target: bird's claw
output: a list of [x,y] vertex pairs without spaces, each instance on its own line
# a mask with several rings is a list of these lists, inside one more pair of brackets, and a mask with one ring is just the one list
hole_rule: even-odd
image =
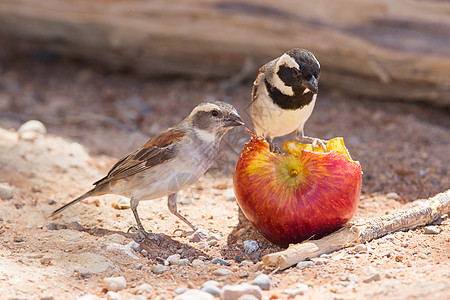
[[326,146],[327,140],[323,140],[323,139],[301,136],[302,137],[297,137],[297,140],[301,143],[305,143],[310,144],[314,152],[314,150],[317,146],[321,146],[323,150],[324,153],[328,152]]
[[158,245],[162,244],[161,243],[160,237],[157,234],[145,231],[145,229],[143,228],[137,228],[134,226],[133,226],[128,229],[127,233],[131,232],[136,233],[137,231],[137,237],[136,241],[138,242],[142,242],[146,239],[153,240],[155,240]]

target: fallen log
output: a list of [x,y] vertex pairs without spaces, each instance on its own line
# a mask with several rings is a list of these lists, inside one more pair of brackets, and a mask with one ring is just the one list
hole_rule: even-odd
[[74,56],[101,62],[114,68],[129,69],[150,76],[175,75],[230,77],[240,73],[246,61],[254,65],[249,70],[248,78],[256,78],[257,68],[292,47],[308,48],[315,53],[322,65],[321,88],[335,92],[388,100],[420,101],[443,107],[450,107],[450,17],[450,1],[373,0],[361,1],[332,0],[304,1],[281,0],[276,2],[268,0],[215,1],[193,0],[189,1],[137,0],[77,0],[0,0],[0,35],[10,38],[12,42],[31,41],[37,45],[64,55]]
[[265,255],[262,260],[266,266],[281,270],[294,265],[301,261],[352,246],[359,244],[364,243],[391,233],[402,230],[409,230],[434,222],[442,216],[450,213],[450,189],[429,199],[419,206],[410,209],[379,217],[374,218],[364,223],[349,225],[333,233],[318,240],[311,240],[296,244],[291,244],[286,250],[271,254]]

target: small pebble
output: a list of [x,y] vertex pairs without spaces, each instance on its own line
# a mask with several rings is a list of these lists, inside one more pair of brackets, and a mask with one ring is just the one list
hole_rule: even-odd
[[381,277],[379,273],[373,273],[371,274],[362,281],[365,283],[369,283],[375,281],[380,281],[381,279]]
[[254,264],[254,262],[250,260],[245,260],[241,261],[241,264],[244,266],[253,266]]
[[440,228],[436,226],[427,226],[423,228],[423,232],[426,234],[439,234],[440,232]]
[[221,290],[218,286],[212,285],[204,285],[201,289],[201,291],[211,294],[211,295],[216,297],[220,296],[220,290]]
[[305,269],[306,268],[314,266],[316,264],[312,261],[301,261],[298,263],[297,264],[296,268],[297,268],[301,270]]
[[356,245],[353,249],[353,251],[358,252],[356,253],[367,252],[368,249],[366,245],[362,244],[360,244]]
[[218,286],[221,284],[217,281],[214,280],[210,280],[205,282],[202,284],[202,287],[209,285]]
[[173,265],[175,261],[177,261],[181,259],[181,255],[179,254],[174,254],[172,255],[171,255],[166,259],[169,264],[172,265]]
[[147,283],[143,283],[135,288],[134,292],[136,295],[140,295],[146,293],[150,293],[152,291],[152,287],[151,285]]
[[391,234],[384,236],[383,239],[388,241],[393,242],[395,239],[395,237]]
[[236,200],[234,191],[232,190],[234,189],[228,189],[224,191],[224,196],[227,201],[234,201]]
[[211,273],[214,275],[219,276],[227,276],[233,273],[232,272],[232,271],[228,269],[220,268],[215,270]]
[[401,241],[400,246],[405,248],[408,247],[408,243],[406,242],[402,242]]
[[114,277],[104,278],[104,280],[106,287],[109,291],[113,291],[116,292],[125,289],[127,284],[126,279],[122,276],[118,276],[120,277]]
[[186,197],[179,195],[177,201],[179,204],[184,205],[191,205],[195,202],[194,201],[192,198]]
[[197,243],[198,242],[204,241],[208,238],[209,234],[208,231],[207,231],[203,229],[199,229],[195,231],[189,238],[190,241],[193,242]]
[[112,291],[108,291],[106,294],[108,300],[121,300],[122,298],[119,293]]
[[98,297],[92,294],[89,294],[82,296],[76,299],[79,300],[95,300],[99,299]]
[[318,257],[320,258],[311,258],[311,261],[314,262],[315,265],[324,265],[328,264],[329,260],[330,259],[322,258]]
[[205,265],[204,261],[203,261],[199,259],[194,259],[192,262],[192,266],[197,267],[205,266]]
[[175,294],[179,295],[183,293],[184,293],[189,290],[187,287],[180,287],[174,290],[174,292]]
[[252,253],[258,250],[259,249],[259,245],[256,240],[245,240],[243,243],[243,247],[245,252],[250,253]]
[[201,250],[207,250],[209,246],[207,242],[206,241],[202,241],[198,243],[198,249]]
[[13,194],[12,191],[13,189],[9,184],[5,183],[0,183],[0,199],[3,200],[9,200],[13,198]]
[[130,198],[124,197],[125,196],[120,196],[118,200],[117,201],[117,205],[119,209],[126,209],[130,208]]
[[174,300],[212,300],[215,298],[212,295],[203,291],[194,289],[189,289],[184,293],[175,297]]
[[401,197],[395,192],[388,192],[390,193],[386,194],[386,198],[391,199],[398,199]]
[[238,300],[258,300],[258,298],[253,295],[247,294],[245,294],[238,298]]
[[232,266],[230,265],[232,264],[227,261],[223,259],[219,258],[215,258],[212,260],[211,261],[212,264],[217,264],[227,266]]
[[346,276],[345,275],[340,278],[343,281],[348,281],[356,283],[360,282],[359,281],[358,276],[354,274],[348,274],[350,275]]
[[240,298],[242,296],[247,294],[255,296],[258,299],[262,299],[262,290],[257,286],[246,284],[243,284],[239,285],[227,285],[222,288],[220,294],[220,299],[223,300],[236,300]]
[[41,258],[40,262],[43,266],[44,265],[48,266],[52,264],[52,258],[48,257],[44,257],[42,258]]
[[258,286],[263,290],[269,290],[270,288],[270,278],[268,275],[264,274],[260,274],[253,280],[252,284]]
[[38,299],[43,300],[54,300],[55,296],[54,298],[54,295],[50,295],[52,294],[48,295],[44,295],[40,296],[40,298]]
[[140,244],[134,241],[133,241],[131,245],[130,246],[131,249],[136,252],[140,252],[141,251],[141,247]]
[[20,126],[17,131],[20,140],[34,140],[40,136],[45,135],[46,133],[46,129],[43,123],[39,121],[35,120],[30,120]]
[[421,200],[416,200],[412,202],[411,205],[413,207],[417,207],[422,205],[425,204],[425,201]]
[[308,290],[308,285],[304,284],[298,284],[296,289],[285,289],[283,292],[288,295],[288,296],[293,298],[299,295],[304,295]]
[[148,251],[144,249],[142,251],[141,249],[141,254],[145,257],[149,256],[148,255]]
[[157,264],[158,265],[153,265],[151,269],[151,271],[155,274],[161,274],[170,270],[170,267]]
[[14,242],[19,243],[24,241],[24,238],[21,236],[15,235],[13,238],[13,240]]
[[424,253],[418,253],[418,257],[422,259],[426,259],[429,257]]

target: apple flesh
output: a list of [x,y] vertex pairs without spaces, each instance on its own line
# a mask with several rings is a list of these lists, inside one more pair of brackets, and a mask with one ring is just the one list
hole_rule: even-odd
[[360,197],[362,177],[360,163],[351,160],[342,140],[333,140],[327,144],[327,153],[304,150],[307,146],[294,142],[288,142],[282,145],[288,155],[274,153],[270,151],[268,142],[252,134],[252,138],[243,149],[238,160],[233,179],[234,191],[239,205],[247,218],[260,233],[270,241],[277,245],[284,246],[310,238],[318,238],[338,229],[352,218],[356,210]]

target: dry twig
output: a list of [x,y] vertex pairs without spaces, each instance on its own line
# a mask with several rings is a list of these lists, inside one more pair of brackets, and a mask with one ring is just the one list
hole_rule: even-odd
[[300,261],[327,253],[335,251],[358,244],[367,242],[373,239],[381,237],[390,233],[402,230],[408,230],[434,222],[442,216],[446,214],[450,213],[450,189],[427,200],[424,204],[410,209],[379,217],[374,218],[362,224],[355,224],[347,226],[333,233],[318,240],[311,240],[303,242],[299,244],[292,244],[286,250],[264,256],[263,261],[266,266],[273,267],[279,269],[284,269],[296,264]]

